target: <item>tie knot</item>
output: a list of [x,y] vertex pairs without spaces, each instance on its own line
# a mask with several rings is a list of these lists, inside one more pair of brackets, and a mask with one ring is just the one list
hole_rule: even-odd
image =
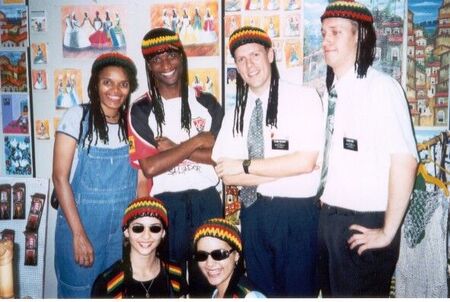
[[261,106],[262,104],[261,100],[258,98],[255,100],[255,106]]

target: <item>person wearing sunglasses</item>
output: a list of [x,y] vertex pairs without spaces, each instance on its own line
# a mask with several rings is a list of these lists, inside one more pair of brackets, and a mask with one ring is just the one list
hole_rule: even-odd
[[153,197],[142,197],[131,202],[125,212],[122,222],[122,228],[124,236],[124,257],[98,276],[93,286],[91,298],[172,298],[185,297],[188,293],[184,273],[179,265],[160,259],[160,252],[162,243],[167,234],[168,221],[167,210],[163,202]]
[[222,218],[213,218],[208,220],[197,229],[194,235],[193,242],[194,251],[193,258],[198,264],[201,271],[211,285],[215,287],[212,298],[266,298],[263,294],[255,290],[249,281],[245,276],[242,253],[242,245],[239,231],[237,227],[227,220]]

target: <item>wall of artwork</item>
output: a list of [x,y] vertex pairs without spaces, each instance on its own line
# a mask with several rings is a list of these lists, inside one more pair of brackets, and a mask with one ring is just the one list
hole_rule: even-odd
[[[139,87],[132,99],[137,98],[147,90],[147,79],[140,47],[142,38],[148,30],[154,27],[167,27],[178,32],[188,55],[190,84],[194,89],[212,92],[227,110],[233,108],[235,67],[227,48],[228,37],[234,29],[244,25],[255,25],[264,29],[272,36],[278,67],[282,77],[290,81],[315,87],[323,93],[325,70],[321,50],[320,16],[329,0],[197,0],[191,1],[163,0],[0,0],[0,99],[1,103],[0,126],[0,176],[19,178],[37,177],[47,179],[51,177],[53,147],[55,130],[65,111],[72,106],[88,102],[87,89],[91,65],[96,56],[106,51],[117,51],[133,57],[138,68]],[[373,11],[378,37],[375,67],[390,74],[401,83],[405,90],[410,107],[418,143],[448,129],[448,93],[450,46],[446,24],[450,0],[431,0],[424,3],[419,0],[361,0]],[[56,298],[56,280],[53,267],[53,239],[56,211],[49,210],[44,297]]]

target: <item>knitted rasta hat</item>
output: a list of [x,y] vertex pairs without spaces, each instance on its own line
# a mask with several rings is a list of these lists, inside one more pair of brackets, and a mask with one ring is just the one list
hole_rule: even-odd
[[171,50],[183,51],[183,47],[178,34],[169,29],[163,28],[156,28],[149,31],[144,37],[141,45],[142,53],[144,57],[152,56]]
[[154,217],[159,219],[162,223],[164,228],[167,228],[168,222],[167,210],[163,202],[153,197],[143,197],[135,200],[130,203],[125,211],[124,216],[122,222],[122,228],[124,232],[127,229],[130,223],[134,220],[141,217]]
[[217,238],[226,242],[239,253],[243,252],[242,251],[242,246],[239,229],[233,224],[227,220],[222,218],[213,218],[208,220],[197,229],[194,235],[194,247],[198,242],[200,238],[207,237],[212,237]]
[[321,17],[322,22],[326,18],[333,18],[333,17],[350,19],[358,22],[362,22],[373,23],[373,17],[371,13],[367,7],[360,3],[353,0],[339,0],[330,3]]
[[108,52],[102,54],[96,58],[92,66],[91,72],[93,73],[97,72],[105,67],[110,66],[118,66],[122,67],[128,71],[130,76],[136,79],[137,71],[135,64],[132,59],[120,53],[116,52]]
[[266,32],[259,28],[255,27],[248,26],[244,26],[236,30],[230,35],[229,42],[229,47],[231,54],[234,59],[234,54],[237,48],[245,44],[252,43],[257,43],[262,45],[266,47],[271,47],[272,43],[270,38]]

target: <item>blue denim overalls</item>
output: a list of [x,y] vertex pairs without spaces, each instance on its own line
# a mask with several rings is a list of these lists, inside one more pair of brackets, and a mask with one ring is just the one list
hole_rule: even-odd
[[[78,162],[71,185],[73,191],[78,212],[86,233],[94,249],[94,263],[90,268],[82,267],[75,263],[73,251],[73,239],[71,230],[60,207],[58,212],[55,236],[55,268],[58,281],[58,298],[89,298],[92,286],[97,276],[122,257],[122,249],[123,233],[121,229],[121,223],[124,212],[127,206],[136,196],[137,171],[129,165],[128,146],[113,149],[91,146],[88,154],[86,144],[85,148],[79,143],[78,148]],[[87,124],[87,117],[83,122],[83,138],[86,134]]]

